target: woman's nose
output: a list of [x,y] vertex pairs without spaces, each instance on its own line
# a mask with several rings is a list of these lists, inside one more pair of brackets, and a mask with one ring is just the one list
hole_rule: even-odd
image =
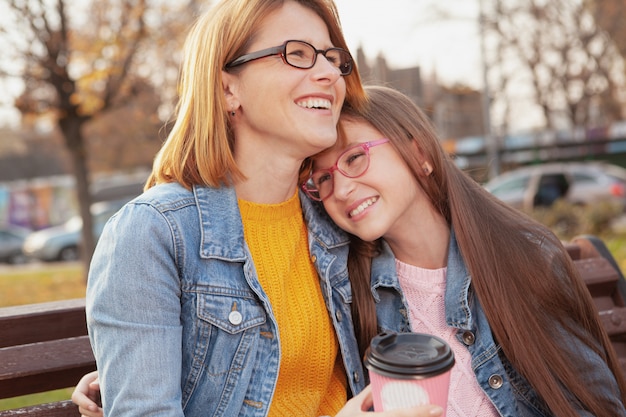
[[333,82],[337,81],[341,77],[342,77],[339,69],[327,59],[321,52],[318,56],[314,65],[312,68],[313,73],[316,79],[327,79]]

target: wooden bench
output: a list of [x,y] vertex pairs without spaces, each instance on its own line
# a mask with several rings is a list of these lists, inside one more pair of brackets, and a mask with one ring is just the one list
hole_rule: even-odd
[[[95,362],[87,334],[84,299],[76,299],[38,304],[0,308],[0,399],[53,390],[75,386],[82,375],[96,369]],[[77,408],[69,401],[53,403],[0,412],[0,417],[22,415],[56,417],[80,416]]]
[[[0,398],[7,398],[74,386],[84,374],[96,368],[88,338],[85,319],[85,299],[63,301],[14,307],[0,308]],[[602,241],[595,236],[580,236],[564,244],[586,283],[599,310],[602,322],[608,332],[622,364],[622,368],[626,373],[626,281],[617,263]],[[0,417],[24,415],[39,417],[80,417],[77,408],[69,400],[0,412]]]
[[602,240],[595,236],[588,235],[575,238],[565,244],[577,268],[581,274],[592,296],[599,313],[602,323],[610,338],[619,359],[622,369],[626,375],[626,281],[618,264]]

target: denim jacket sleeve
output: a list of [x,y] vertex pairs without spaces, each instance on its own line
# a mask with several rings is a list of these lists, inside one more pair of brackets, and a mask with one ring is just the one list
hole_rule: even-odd
[[[124,207],[121,212],[110,219],[97,246],[90,269],[87,292],[87,315],[90,337],[103,383],[101,387],[105,399],[104,407],[106,415],[123,416],[156,415],[183,416],[181,397],[181,339],[182,335],[179,274],[175,260],[177,249],[174,245],[171,233],[171,226],[159,212],[147,204],[131,204]],[[154,409],[155,403],[154,398],[158,398],[158,410]],[[117,394],[124,391],[123,397]]]

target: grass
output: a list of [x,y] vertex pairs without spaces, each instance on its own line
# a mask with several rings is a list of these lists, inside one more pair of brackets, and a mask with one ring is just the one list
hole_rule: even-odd
[[27,265],[17,268],[8,268],[0,270],[0,307],[20,305],[85,297],[85,285],[82,266],[78,263],[46,264],[42,266],[37,264]]
[[[17,268],[0,268],[0,307],[28,304],[85,297],[85,285],[82,265],[78,263],[67,263],[63,264],[29,265]],[[0,400],[0,410],[4,410],[62,400],[70,399],[73,388],[52,391]]]
[[73,388],[64,389],[53,391],[16,397],[0,400],[0,410],[7,410],[29,406],[70,399]]
[[623,273],[626,273],[626,234],[603,239],[605,243],[615,259]]

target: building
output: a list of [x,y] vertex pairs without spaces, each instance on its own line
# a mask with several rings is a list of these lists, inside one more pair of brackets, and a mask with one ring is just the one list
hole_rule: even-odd
[[362,48],[358,48],[356,60],[360,73],[365,84],[380,84],[389,86],[398,90],[409,96],[432,120],[442,139],[457,139],[480,136],[484,136],[482,93],[465,86],[459,86],[447,87],[439,85],[435,73],[426,81],[422,78],[421,67],[398,69],[390,69],[383,55],[379,55],[371,65],[364,55]]

